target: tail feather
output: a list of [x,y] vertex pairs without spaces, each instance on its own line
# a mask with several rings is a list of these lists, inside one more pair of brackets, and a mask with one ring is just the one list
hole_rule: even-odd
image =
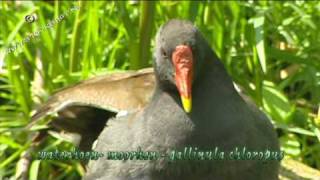
[[61,109],[63,108],[63,104],[57,97],[53,96],[44,104],[40,106],[32,116],[31,119],[30,123],[27,125],[27,129],[29,129],[42,118],[46,116],[57,112]]

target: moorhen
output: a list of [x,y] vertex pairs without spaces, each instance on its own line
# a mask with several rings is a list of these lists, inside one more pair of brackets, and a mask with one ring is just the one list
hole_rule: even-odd
[[220,152],[233,152],[235,148],[245,147],[252,151],[263,151],[267,150],[280,152],[277,137],[272,125],[264,114],[259,111],[256,107],[249,104],[238,94],[233,85],[231,80],[224,67],[199,31],[192,23],[182,20],[171,20],[161,27],[157,34],[156,41],[154,67],[156,82],[154,93],[149,103],[141,110],[111,119],[98,137],[94,150],[100,152],[108,152],[112,151],[125,152],[143,151],[160,153],[160,159],[154,160],[109,160],[103,157],[89,162],[88,169],[84,179],[169,179],[197,180],[208,179],[236,179],[253,180],[264,179],[269,180],[278,179],[279,161],[275,160],[268,161],[254,160],[241,160],[223,159],[223,153],[220,153],[220,159],[210,160],[188,159],[172,161],[169,157],[176,157],[171,152],[182,151],[187,147],[191,147],[204,151],[214,150],[218,148]]
[[[58,117],[54,117],[50,124],[59,131],[76,133],[81,136],[79,147],[80,150],[85,151],[91,150],[92,143],[96,140],[98,136],[103,129],[109,117],[115,116],[119,110],[125,111],[131,109],[135,106],[139,109],[145,106],[148,102],[149,98],[152,94],[154,87],[154,75],[152,70],[148,69],[138,70],[137,74],[132,72],[133,71],[109,74],[92,78],[83,82],[68,88],[65,88],[52,95],[49,101],[45,102],[38,110],[32,118],[33,122],[46,115],[54,113],[58,113]],[[281,161],[281,166],[279,174],[279,179],[315,179],[320,177],[320,172],[307,166],[302,163],[288,158],[286,158]],[[146,90],[143,92],[144,96],[143,101],[137,101],[136,98],[139,97],[132,94],[126,98],[125,106],[120,109],[116,100],[118,96],[118,89],[114,87],[112,81],[121,81],[123,85],[117,87],[128,86],[135,89],[138,88]],[[105,101],[94,100],[93,98],[100,99],[99,94],[93,93],[85,93],[86,91],[91,92],[91,87],[95,85],[86,82],[94,81],[100,88],[102,84],[113,87],[112,91],[108,91],[110,98],[104,99]],[[256,108],[252,101],[238,88],[236,89],[246,102],[251,105],[254,110]],[[132,81],[131,76],[142,80]],[[90,96],[90,98],[81,97],[80,94],[87,94],[84,96]],[[103,103],[103,104],[94,105],[94,102]],[[86,161],[80,161],[85,165]],[[76,90],[81,87],[81,91]],[[64,108],[60,105],[65,104]],[[109,83],[105,83],[107,79]],[[70,97],[73,101],[69,101]],[[65,95],[70,94],[74,96]]]

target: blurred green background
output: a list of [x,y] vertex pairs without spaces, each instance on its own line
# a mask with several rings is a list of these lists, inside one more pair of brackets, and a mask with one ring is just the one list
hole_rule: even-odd
[[[249,96],[267,113],[277,129],[282,148],[288,156],[320,170],[320,113],[319,109],[320,91],[320,2],[314,1],[271,2],[265,1],[258,2],[248,1],[190,2],[158,2],[118,1],[114,2],[92,1],[73,2],[69,1],[62,2],[0,1],[0,179],[4,177],[14,177],[25,170],[25,162],[30,163],[28,179],[78,179],[85,173],[78,161],[57,161],[51,160],[41,161],[34,159],[27,161],[24,155],[30,146],[32,131],[25,129],[36,106],[47,99],[49,95],[58,89],[98,74],[121,70],[136,69],[151,66],[155,34],[160,25],[173,18],[188,19],[197,25],[222,61],[235,82],[241,85]],[[37,150],[52,150],[56,149],[69,150],[74,146],[52,135]]]

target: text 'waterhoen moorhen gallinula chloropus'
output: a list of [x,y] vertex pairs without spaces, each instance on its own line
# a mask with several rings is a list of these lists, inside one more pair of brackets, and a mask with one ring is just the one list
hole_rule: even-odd
[[[246,103],[235,90],[231,80],[222,64],[198,30],[190,22],[178,20],[172,20],[161,27],[157,35],[154,66],[156,81],[155,91],[149,103],[143,110],[109,120],[106,126],[98,138],[94,151],[105,152],[112,151],[131,152],[139,150],[164,154],[170,154],[174,150],[183,151],[185,147],[194,147],[204,151],[219,149],[224,152],[232,152],[236,147],[240,148],[245,147],[249,150],[263,152],[267,150],[279,152],[279,147],[276,134],[267,118],[258,110]],[[242,179],[247,180],[254,179],[264,179],[268,180],[277,179],[279,163],[277,160],[266,161],[254,160],[197,160],[193,159],[172,161],[165,158],[161,158],[157,160],[109,160],[105,158],[89,161],[88,171],[84,179],[179,179],[184,180],[219,179]]]

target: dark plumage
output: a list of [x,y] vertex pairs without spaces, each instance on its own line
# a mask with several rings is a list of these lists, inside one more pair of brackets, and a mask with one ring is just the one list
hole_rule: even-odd
[[[241,148],[245,145],[248,150],[262,151],[268,150],[279,151],[278,140],[271,124],[264,114],[255,107],[245,102],[239,95],[234,88],[231,80],[222,64],[198,30],[190,22],[178,20],[172,20],[161,27],[157,35],[154,66],[156,79],[156,87],[155,92],[150,102],[143,110],[124,116],[109,120],[105,128],[100,135],[94,150],[99,152],[116,151],[135,151],[140,147],[142,151],[154,151],[168,154],[172,150],[181,150],[185,147],[197,147],[202,150],[214,150],[216,146],[221,150],[230,151],[237,147]],[[234,161],[228,160],[212,161],[176,161],[170,162],[164,159],[151,161],[135,160],[122,161],[118,160],[108,160],[101,158],[89,162],[88,170],[84,179],[150,179],[154,180],[161,179],[181,179],[186,180],[219,179],[264,179],[268,180],[277,179],[279,163],[278,161]],[[188,88],[185,84],[179,86],[177,82],[177,68],[172,57],[176,55],[178,47],[191,47],[193,60],[193,74],[183,74],[187,71],[182,71],[182,79],[191,79],[192,89],[192,110],[188,108],[188,102],[180,103],[187,99],[191,99]],[[184,57],[190,57],[190,51],[180,49]],[[188,62],[188,58],[182,59],[183,63]],[[191,64],[182,64],[182,69]],[[184,100],[181,96],[186,95]]]

